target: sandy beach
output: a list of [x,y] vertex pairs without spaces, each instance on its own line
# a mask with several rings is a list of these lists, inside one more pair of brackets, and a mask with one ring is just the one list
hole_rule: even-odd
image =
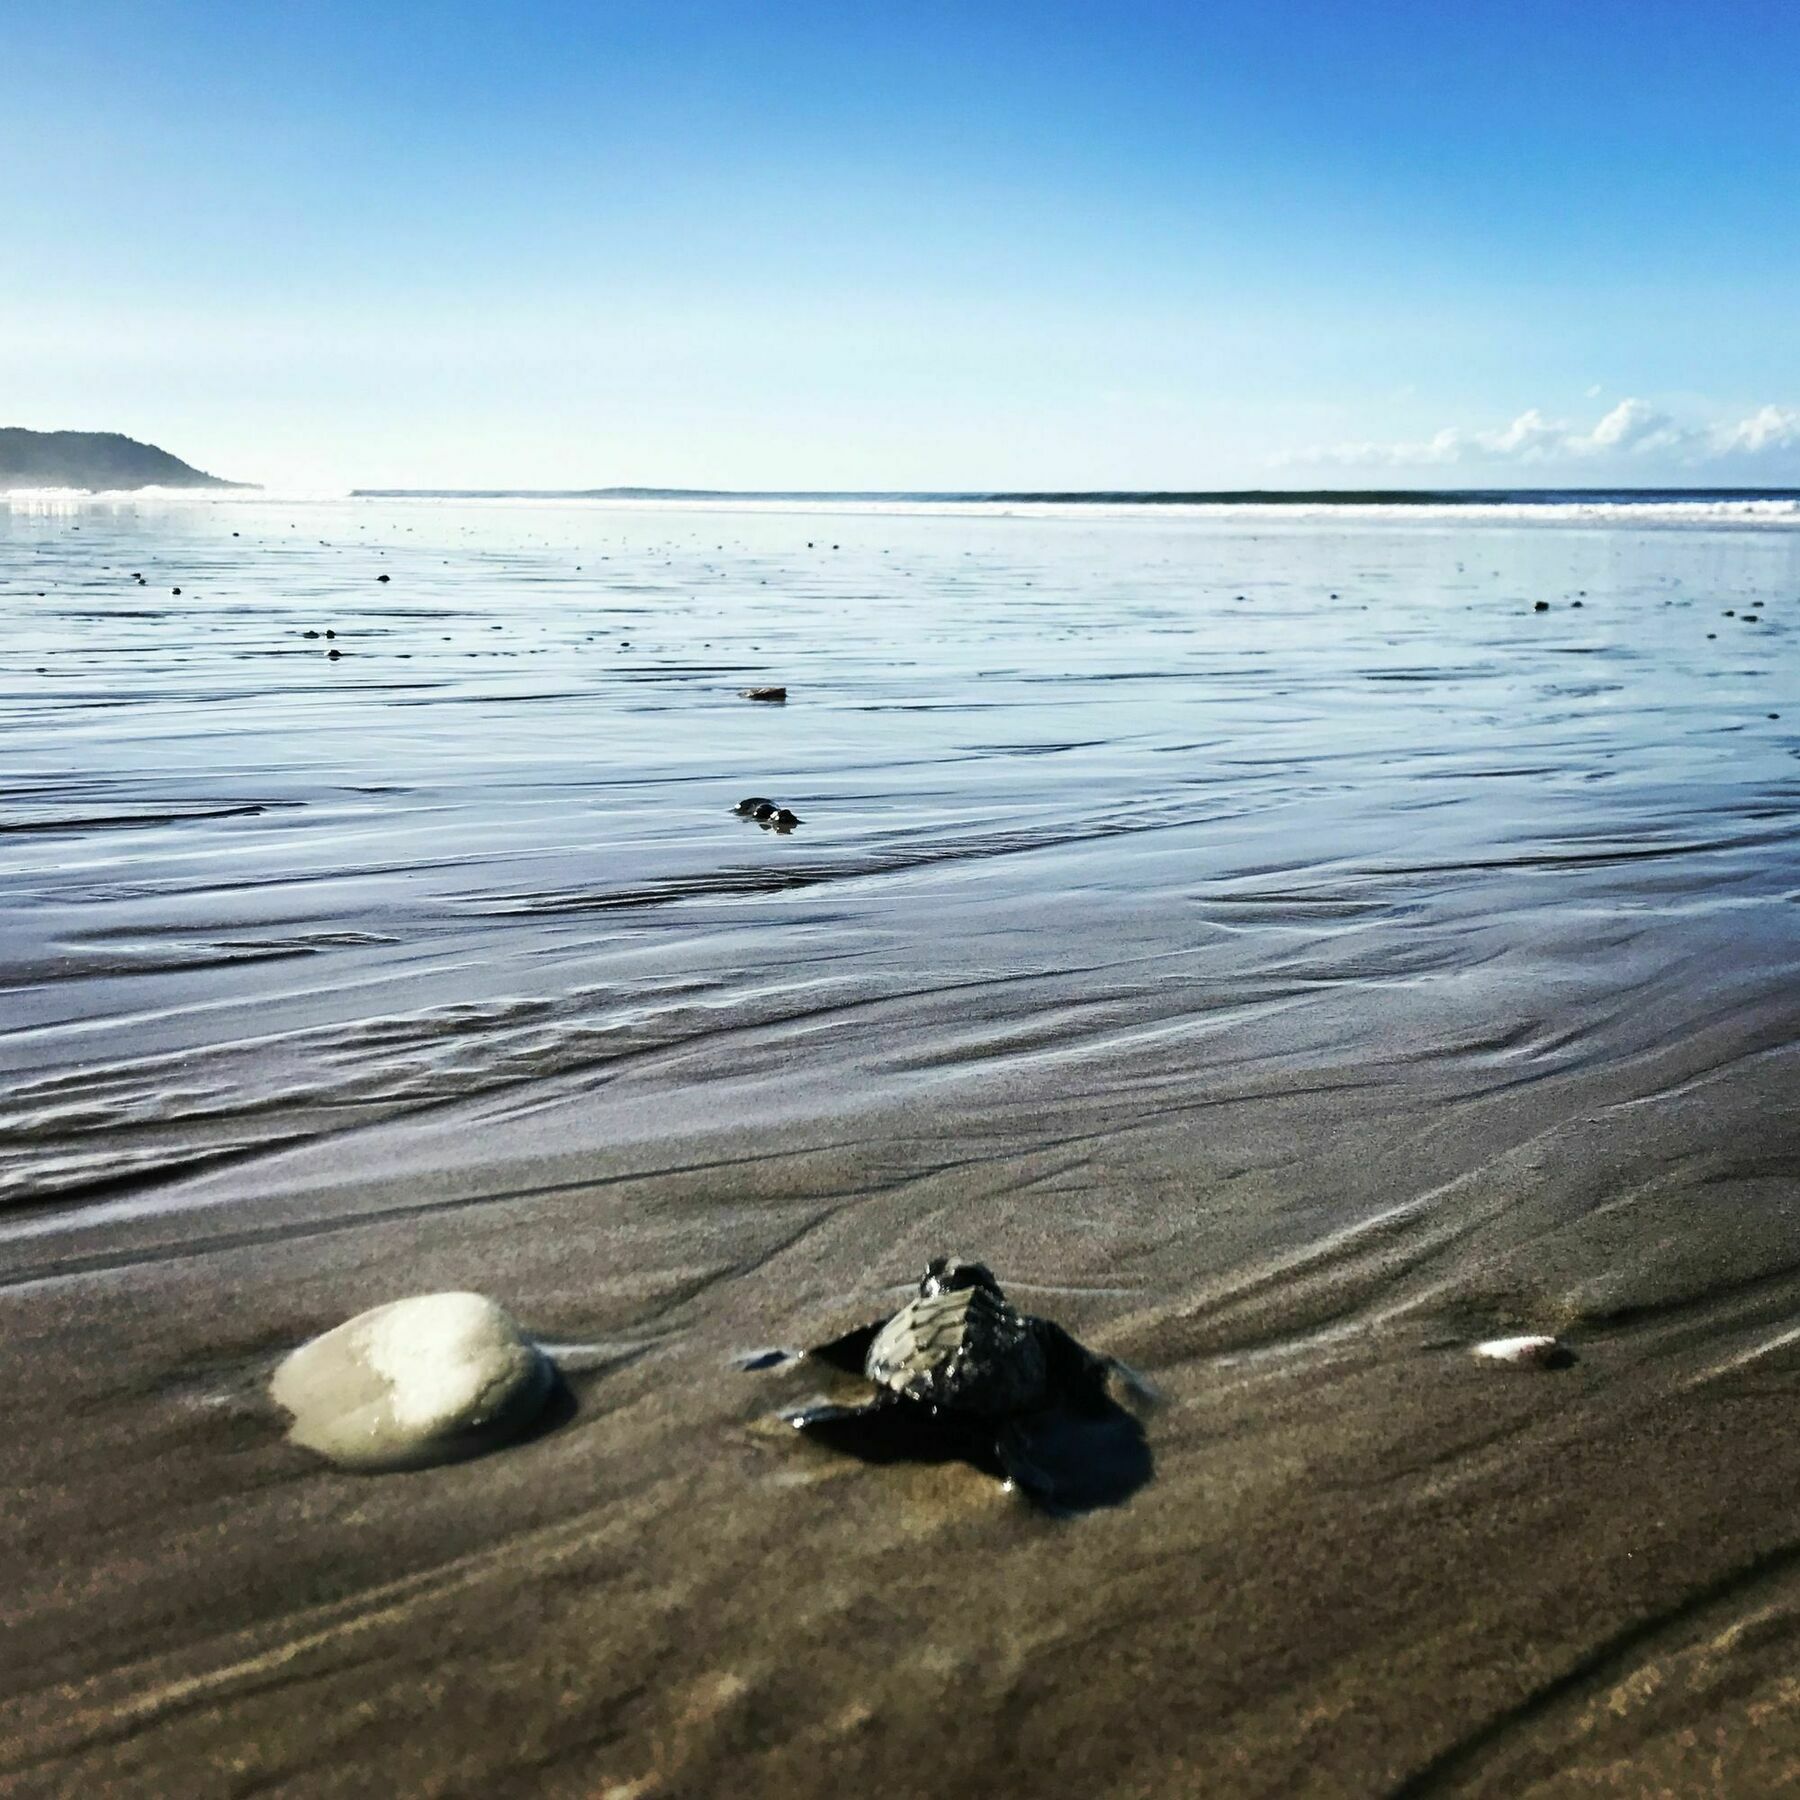
[[[838,509],[152,500],[0,504],[0,1336],[14,1407],[0,1535],[0,1794],[897,1795],[1764,1794],[1800,1779],[1800,1433],[1800,537],[1790,507],[1282,514],[1277,510]],[[985,1258],[1016,1298],[1142,1374],[1150,1477],[1110,1504],[1051,1518],[959,1463],[869,1466],[804,1443],[772,1417],[816,1376],[737,1365],[883,1314],[941,1252]],[[366,1306],[450,1287],[493,1294],[558,1358],[572,1402],[523,1443],[444,1469],[353,1476],[287,1443],[266,1383],[281,1355]],[[1470,1348],[1515,1333],[1555,1334],[1574,1358],[1555,1371],[1483,1364]],[[791,805],[803,823],[779,834],[733,815],[750,793]]]

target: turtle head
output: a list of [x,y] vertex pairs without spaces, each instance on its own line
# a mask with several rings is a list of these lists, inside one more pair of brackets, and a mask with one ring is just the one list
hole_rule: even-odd
[[981,1262],[967,1262],[954,1258],[937,1257],[932,1259],[920,1284],[920,1294],[923,1299],[951,1291],[979,1288],[987,1291],[997,1298],[1004,1298],[999,1284],[989,1268]]

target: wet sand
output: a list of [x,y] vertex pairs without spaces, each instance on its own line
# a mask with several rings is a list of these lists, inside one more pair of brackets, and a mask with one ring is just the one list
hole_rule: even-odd
[[[1796,1382],[1800,1375],[1799,531],[1668,524],[972,518],[236,504],[14,509],[0,532],[0,741],[6,746],[0,1335],[13,1376],[12,1499],[0,1524],[0,1793],[900,1794],[929,1781],[1007,1795],[1769,1792],[1800,1771]],[[1153,1382],[1152,1479],[1115,1505],[1048,1519],[960,1465],[864,1467],[768,1423],[812,1377],[735,1368],[744,1351],[810,1342],[881,1312],[937,1250],[986,1257],[1015,1294]],[[274,1361],[306,1336],[401,1293],[471,1285],[493,1294],[562,1358],[575,1404],[528,1443],[455,1467],[378,1478],[335,1473],[283,1442],[262,1390]],[[1543,1330],[1577,1358],[1554,1373],[1483,1365],[1472,1343]],[[748,792],[792,802],[806,824],[781,837],[730,815]],[[784,709],[737,698],[768,681],[789,686]]]

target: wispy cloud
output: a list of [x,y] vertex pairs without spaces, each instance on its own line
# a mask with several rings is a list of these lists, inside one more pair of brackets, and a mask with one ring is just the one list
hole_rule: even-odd
[[1800,452],[1800,408],[1769,404],[1742,420],[1701,424],[1682,420],[1639,399],[1626,398],[1586,429],[1531,408],[1503,427],[1485,430],[1447,427],[1425,440],[1392,442],[1367,441],[1313,446],[1274,457],[1278,466],[1321,465],[1389,468],[1504,463],[1534,466],[1652,459],[1672,464],[1697,465]]

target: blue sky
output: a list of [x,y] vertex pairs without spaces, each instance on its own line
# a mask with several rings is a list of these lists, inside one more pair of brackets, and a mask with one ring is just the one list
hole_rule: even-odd
[[1800,482],[1800,6],[1687,0],[1159,5],[728,4],[433,6],[67,0],[0,9],[0,167],[7,169],[0,285],[0,423],[126,429],[217,471],[282,486],[652,483],[752,486],[956,487]]

